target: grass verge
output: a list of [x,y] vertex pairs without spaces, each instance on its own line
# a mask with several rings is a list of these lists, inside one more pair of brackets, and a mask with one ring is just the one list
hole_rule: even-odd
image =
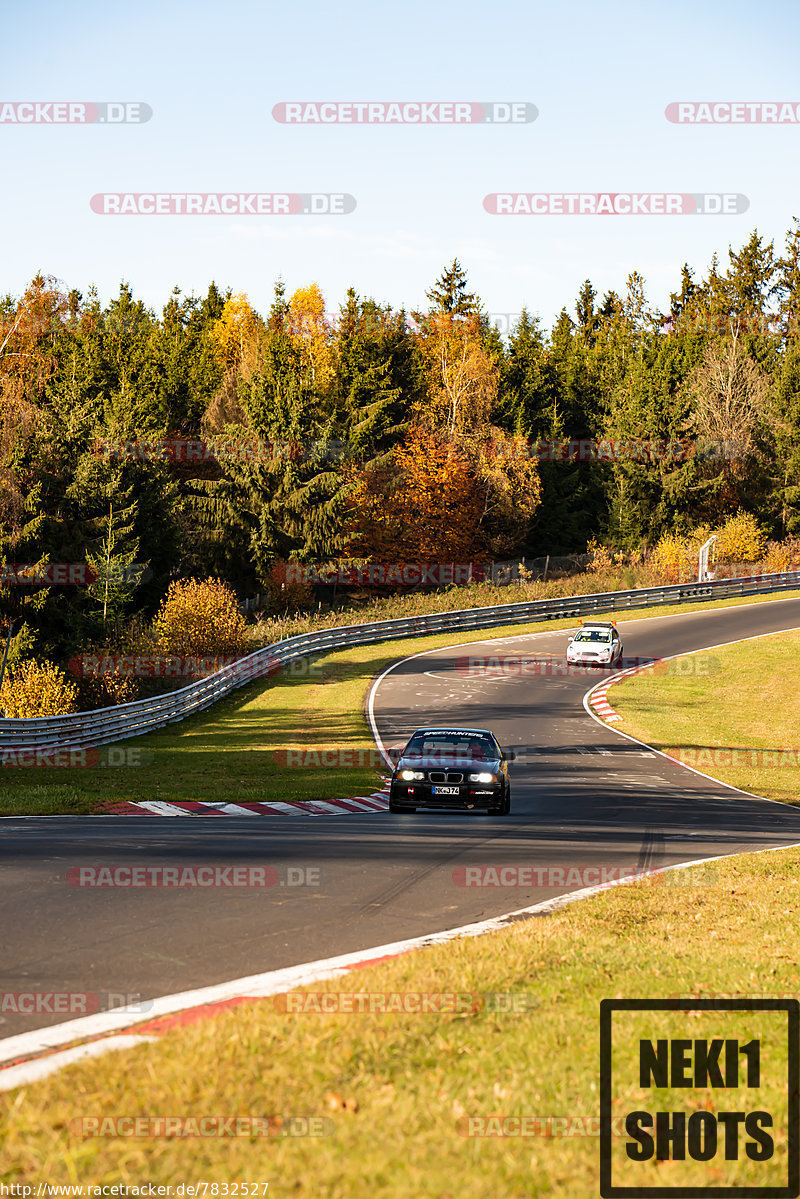
[[[117,743],[120,749],[132,752],[135,765],[63,768],[11,767],[0,770],[0,815],[86,814],[104,811],[110,803],[162,800],[238,802],[279,800],[285,802],[368,794],[379,785],[372,738],[363,711],[363,699],[371,680],[391,662],[420,650],[499,637],[563,629],[575,626],[575,618],[487,630],[442,634],[353,648],[316,659],[319,674],[302,676],[284,674],[243,687],[202,714],[150,735]],[[339,749],[362,755],[353,767],[322,765],[287,770],[281,757],[284,751],[297,748],[307,751]],[[617,622],[700,610],[695,603],[614,613]],[[702,609],[768,601],[776,597],[764,596],[702,604]]]
[[623,721],[615,726],[703,772],[748,792],[794,804],[800,804],[800,693],[798,689],[798,658],[800,654],[800,630],[766,636],[682,657],[642,671],[611,688],[610,699]]
[[[597,1194],[599,1149],[596,1131],[599,1100],[599,1002],[608,997],[797,995],[800,978],[796,947],[800,933],[800,853],[793,849],[742,856],[621,886],[549,916],[518,923],[499,933],[425,949],[312,988],[313,992],[514,994],[535,997],[535,1010],[513,1015],[486,1011],[456,1014],[288,1014],[276,1000],[255,1001],[199,1023],[167,1032],[156,1042],[72,1067],[46,1080],[0,1098],[5,1127],[0,1180],[19,1183],[172,1184],[183,1182],[270,1182],[268,1194],[351,1198],[526,1199],[540,1193],[575,1199]],[[765,1037],[764,1077],[757,1097],[738,1092],[726,1107],[767,1108],[785,1127],[785,1051],[759,1015],[723,1016],[715,1012],[657,1018],[634,1035]],[[255,1117],[288,1123],[291,1116],[326,1118],[328,1136],[90,1136],[72,1122],[103,1117]],[[677,1179],[674,1164],[638,1166],[644,1177],[626,1175],[625,1135],[614,1138],[617,1178],[648,1187],[680,1183],[692,1188],[717,1183],[764,1184],[763,1168],[743,1154],[733,1167],[720,1155],[711,1162],[684,1164]],[[559,1125],[528,1124],[553,1135],[466,1136],[470,1118],[494,1115],[559,1119]],[[703,1087],[662,1094],[663,1110],[714,1109],[716,1097]],[[614,1094],[615,1117],[642,1106],[642,1093],[629,1081]],[[786,1143],[779,1133],[769,1177],[786,1168]]]

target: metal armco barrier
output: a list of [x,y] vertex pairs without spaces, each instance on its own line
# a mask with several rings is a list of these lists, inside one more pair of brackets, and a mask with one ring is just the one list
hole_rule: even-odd
[[749,596],[800,588],[800,570],[752,577],[584,595],[440,613],[323,630],[295,636],[257,651],[203,679],[163,696],[83,713],[34,719],[0,719],[0,749],[48,749],[97,746],[145,734],[200,712],[247,683],[275,672],[284,664],[308,655],[347,647],[441,632],[478,630],[500,626],[702,600]]

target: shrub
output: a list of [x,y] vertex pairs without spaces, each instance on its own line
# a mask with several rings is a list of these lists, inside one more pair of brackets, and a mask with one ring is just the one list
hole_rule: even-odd
[[78,711],[77,689],[52,662],[27,660],[20,665],[7,671],[0,694],[0,704],[7,718],[21,719],[63,715]]
[[800,566],[800,543],[791,537],[784,542],[769,542],[763,560],[762,566],[765,573],[782,572],[797,570]]
[[650,555],[650,564],[655,571],[671,582],[679,582],[693,571],[696,571],[697,553],[693,538],[683,537],[669,531],[662,536]]
[[[711,550],[710,563],[728,564],[740,562],[749,563],[760,561],[766,550],[766,536],[756,518],[740,509],[735,516],[728,517],[723,525],[713,530],[718,539]],[[679,581],[696,576],[699,550],[712,533],[710,526],[703,524],[684,536],[672,532],[664,533],[650,556],[649,563],[657,572],[662,572],[671,581]]]
[[219,579],[195,580],[179,580],[172,583],[155,619],[153,628],[159,649],[172,654],[188,655],[241,654],[250,646],[245,620],[238,609],[235,593]]
[[601,545],[595,537],[592,537],[587,546],[587,551],[591,556],[588,568],[588,572],[593,573],[601,573],[608,570],[612,567],[613,561],[612,552],[608,547]]
[[767,541],[766,535],[756,518],[740,509],[735,516],[728,517],[724,524],[717,532],[718,540],[715,547],[718,561],[722,563],[744,562],[751,563],[760,561],[765,554]]
[[79,679],[76,683],[81,710],[91,710],[115,706],[134,701],[140,698],[141,690],[139,679],[116,672],[99,675],[91,675]]

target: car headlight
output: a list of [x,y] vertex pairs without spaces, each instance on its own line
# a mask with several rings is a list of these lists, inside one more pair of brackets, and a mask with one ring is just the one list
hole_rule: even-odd
[[469,781],[477,783],[490,783],[498,781],[496,775],[486,772],[469,774]]
[[408,781],[417,780],[415,781],[424,780],[424,773],[420,771],[408,770],[402,770],[400,776],[403,780]]

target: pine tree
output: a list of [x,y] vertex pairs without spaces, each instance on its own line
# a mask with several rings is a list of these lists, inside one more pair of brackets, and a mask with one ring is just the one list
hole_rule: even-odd
[[793,217],[793,223],[786,235],[784,255],[777,261],[777,273],[775,287],[775,292],[778,298],[778,309],[781,319],[783,334],[788,337],[797,337],[800,333],[800,219]]
[[336,343],[336,415],[348,455],[363,463],[383,456],[402,436],[408,425],[409,406],[413,398],[413,381],[411,377],[411,347],[403,313],[395,314],[388,308],[381,308],[373,300],[361,301],[351,287],[341,309]]
[[135,563],[140,541],[134,534],[137,512],[137,500],[131,500],[129,487],[126,492],[109,500],[108,515],[103,519],[101,536],[96,540],[97,549],[86,553],[86,560],[92,569],[94,578],[86,593],[102,607],[102,619],[105,626],[109,617],[116,620],[125,610],[145,572],[146,564]]
[[585,345],[591,346],[594,342],[601,321],[595,310],[594,303],[597,295],[588,278],[582,285],[576,303],[576,310],[578,334]]
[[449,266],[445,268],[433,287],[425,293],[435,311],[450,316],[478,316],[478,302],[476,296],[467,290],[467,273],[456,258]]

